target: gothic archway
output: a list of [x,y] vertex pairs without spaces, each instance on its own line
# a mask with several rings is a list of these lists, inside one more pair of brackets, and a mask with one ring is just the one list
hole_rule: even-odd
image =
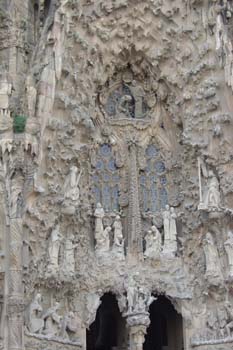
[[87,346],[87,350],[111,350],[115,348],[121,349],[126,347],[127,343],[127,337],[125,321],[122,317],[118,307],[117,298],[111,293],[105,293],[101,299],[102,302],[97,311],[95,321],[91,325],[89,330],[87,330],[87,340],[86,338]]
[[150,314],[150,326],[148,327],[143,348],[143,350],[183,350],[183,334],[182,317],[177,313],[169,299],[164,296],[159,296],[151,305],[149,310]]

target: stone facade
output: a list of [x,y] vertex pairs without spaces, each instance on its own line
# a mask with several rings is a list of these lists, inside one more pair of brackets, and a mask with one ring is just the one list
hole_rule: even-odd
[[227,350],[233,347],[233,148],[232,144],[233,126],[233,40],[233,1],[227,0],[0,0],[0,282],[1,288],[0,347],[5,350],[87,350],[191,350]]

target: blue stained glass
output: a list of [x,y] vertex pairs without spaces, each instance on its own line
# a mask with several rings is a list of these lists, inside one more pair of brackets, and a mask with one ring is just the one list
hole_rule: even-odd
[[153,174],[150,176],[150,180],[152,183],[156,183],[157,181],[157,176],[154,174]]
[[103,170],[104,168],[104,163],[100,160],[98,160],[95,167],[96,167],[97,170]]
[[112,176],[112,181],[115,182],[119,182],[120,178],[119,175],[115,174]]
[[97,203],[101,202],[100,193],[100,189],[96,187],[93,187],[93,193],[95,198],[95,202]]
[[118,202],[119,195],[118,186],[115,186],[112,190],[112,206],[113,210],[117,210],[119,209]]
[[152,212],[156,212],[157,210],[157,201],[158,201],[156,188],[153,186],[151,189],[151,210]]
[[155,168],[158,173],[163,173],[165,170],[165,166],[163,162],[160,161],[155,163]]
[[165,188],[161,188],[163,189],[160,189],[160,198],[161,208],[163,208],[163,210],[168,203],[168,199],[167,192]]
[[92,181],[96,183],[97,182],[99,181],[99,177],[96,175],[95,174],[92,178]]
[[167,181],[166,176],[162,176],[161,178],[160,176],[160,181],[161,185],[166,185],[167,183]]
[[146,154],[149,158],[153,158],[157,156],[158,152],[157,148],[153,145],[150,145],[146,150]]
[[147,189],[145,188],[143,188],[143,204],[145,213],[147,210],[148,212],[149,207],[148,206],[148,198]]
[[111,155],[111,147],[109,145],[105,144],[101,146],[100,150],[100,154],[105,157],[107,157]]
[[110,176],[108,174],[104,174],[103,177],[103,181],[105,182],[109,182],[110,180]]
[[141,176],[140,179],[140,183],[141,185],[145,185],[146,183],[146,176]]
[[115,171],[116,169],[115,161],[112,159],[108,162],[108,169],[111,171]]

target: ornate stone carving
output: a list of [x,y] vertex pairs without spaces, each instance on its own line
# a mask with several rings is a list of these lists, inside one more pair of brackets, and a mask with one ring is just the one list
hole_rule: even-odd
[[105,111],[110,118],[115,119],[125,119],[129,118],[136,119],[141,119],[146,117],[149,108],[146,102],[145,96],[145,92],[143,88],[138,81],[133,80],[129,82],[123,82],[117,83],[110,88],[110,92],[101,98],[103,102]]
[[61,241],[62,237],[60,231],[60,226],[58,225],[56,225],[53,229],[50,236],[48,251],[48,260],[47,271],[49,274],[53,274],[57,272],[58,272],[59,266],[59,254],[61,245]]
[[52,337],[58,336],[60,331],[60,326],[62,317],[56,312],[60,309],[60,305],[57,301],[54,306],[51,307],[44,313],[43,317],[44,321],[44,325],[43,334]]
[[232,231],[228,231],[228,234],[227,239],[224,244],[225,249],[227,254],[228,259],[229,273],[229,277],[233,278],[233,233]]
[[146,247],[144,254],[145,258],[154,259],[158,259],[160,258],[161,248],[162,239],[161,241],[161,235],[159,231],[156,226],[153,225],[150,230],[149,229],[145,237]]
[[28,322],[27,327],[30,333],[37,333],[41,334],[44,327],[44,321],[42,317],[42,312],[43,310],[41,304],[41,295],[39,292],[34,298],[29,307],[28,314]]
[[207,279],[212,280],[216,277],[216,283],[218,279],[222,277],[222,275],[220,265],[219,256],[217,248],[215,245],[214,240],[212,235],[209,231],[206,235],[205,239],[203,241],[203,246],[205,255],[206,263],[206,268],[205,275]]
[[63,267],[63,271],[64,275],[70,276],[74,275],[75,271],[75,250],[78,246],[78,244],[74,244],[74,236],[75,235],[71,234],[66,239],[64,243],[64,250]]
[[168,256],[174,257],[177,251],[177,231],[176,222],[177,216],[173,207],[170,208],[167,204],[165,210],[163,213],[164,236],[163,254],[170,255]]
[[113,254],[117,257],[121,259],[124,259],[124,240],[122,230],[122,226],[121,219],[119,215],[117,215],[113,224],[114,234],[114,238],[112,250]]

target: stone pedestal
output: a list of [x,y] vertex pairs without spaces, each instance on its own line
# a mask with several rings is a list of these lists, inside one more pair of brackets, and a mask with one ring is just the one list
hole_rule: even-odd
[[143,345],[145,340],[145,336],[147,332],[147,329],[150,323],[149,313],[147,312],[139,312],[141,313],[136,313],[128,314],[127,317],[127,325],[129,329],[130,346],[130,350],[143,350]]

